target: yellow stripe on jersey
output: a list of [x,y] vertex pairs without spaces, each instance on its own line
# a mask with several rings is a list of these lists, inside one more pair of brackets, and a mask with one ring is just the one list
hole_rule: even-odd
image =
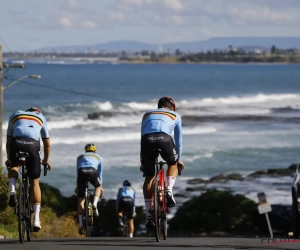
[[22,115],[19,115],[13,118],[12,121],[13,125],[16,121],[21,120],[31,120],[37,122],[41,127],[43,123],[43,122],[40,118],[35,116],[30,115],[26,115],[20,114]]
[[84,154],[84,156],[91,156],[95,158],[99,161],[100,161],[100,158],[97,156],[93,154]]
[[146,114],[143,116],[143,120],[147,118],[149,115],[154,114],[160,114],[165,115],[169,117],[173,120],[177,119],[176,118],[176,115],[172,113],[161,111],[152,111],[154,112],[150,112]]

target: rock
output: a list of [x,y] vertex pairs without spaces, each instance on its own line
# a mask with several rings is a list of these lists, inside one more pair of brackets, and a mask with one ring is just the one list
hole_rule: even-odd
[[252,177],[261,177],[263,175],[267,175],[271,177],[276,177],[289,176],[293,176],[295,172],[296,167],[295,167],[292,165],[288,168],[280,169],[282,168],[276,169],[270,169],[257,171],[247,176]]
[[206,180],[199,178],[195,178],[197,179],[192,179],[187,181],[188,184],[195,185],[200,184],[207,183],[207,180]]
[[99,119],[101,117],[112,117],[113,115],[113,113],[111,112],[96,112],[88,114],[88,117],[86,118],[94,120],[95,119]]

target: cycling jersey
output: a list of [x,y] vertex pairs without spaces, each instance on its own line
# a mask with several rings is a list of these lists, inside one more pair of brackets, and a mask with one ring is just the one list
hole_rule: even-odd
[[47,127],[47,123],[45,117],[41,114],[43,113],[33,112],[28,112],[19,110],[14,113],[10,116],[7,132],[7,136],[17,137],[30,138],[36,140],[40,140],[40,136],[44,139],[50,138],[49,137],[49,133]]
[[98,177],[99,175],[101,185],[103,185],[102,177],[103,167],[103,158],[99,155],[93,152],[87,152],[83,154],[82,154],[77,157],[77,169],[86,168],[92,167],[98,171]]
[[152,133],[158,133],[162,132],[172,136],[172,135],[174,131],[174,135],[175,145],[176,145],[179,156],[178,160],[180,159],[182,151],[182,127],[181,116],[177,113],[171,110],[160,108],[158,109],[150,110],[145,113],[142,119],[141,136]]
[[116,205],[116,210],[118,210],[119,204],[120,199],[124,197],[129,197],[133,199],[134,203],[134,208],[135,206],[135,189],[131,187],[127,186],[123,186],[122,188],[119,188],[117,196]]

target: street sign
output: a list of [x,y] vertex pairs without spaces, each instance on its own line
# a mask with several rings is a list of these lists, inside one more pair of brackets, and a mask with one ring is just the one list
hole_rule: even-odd
[[265,204],[258,205],[258,210],[260,214],[267,213],[272,211],[271,205],[269,203],[265,203]]

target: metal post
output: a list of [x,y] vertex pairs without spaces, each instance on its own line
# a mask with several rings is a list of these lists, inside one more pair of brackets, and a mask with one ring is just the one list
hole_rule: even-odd
[[0,127],[1,125],[0,130],[0,167],[2,167],[2,161],[3,155],[2,150],[2,145],[3,141],[2,140],[2,133],[3,115],[3,91],[2,74],[3,67],[2,58],[2,45],[0,45]]
[[273,233],[270,222],[268,215],[268,213],[265,213],[266,218],[269,230],[270,234],[270,238],[273,239]]

